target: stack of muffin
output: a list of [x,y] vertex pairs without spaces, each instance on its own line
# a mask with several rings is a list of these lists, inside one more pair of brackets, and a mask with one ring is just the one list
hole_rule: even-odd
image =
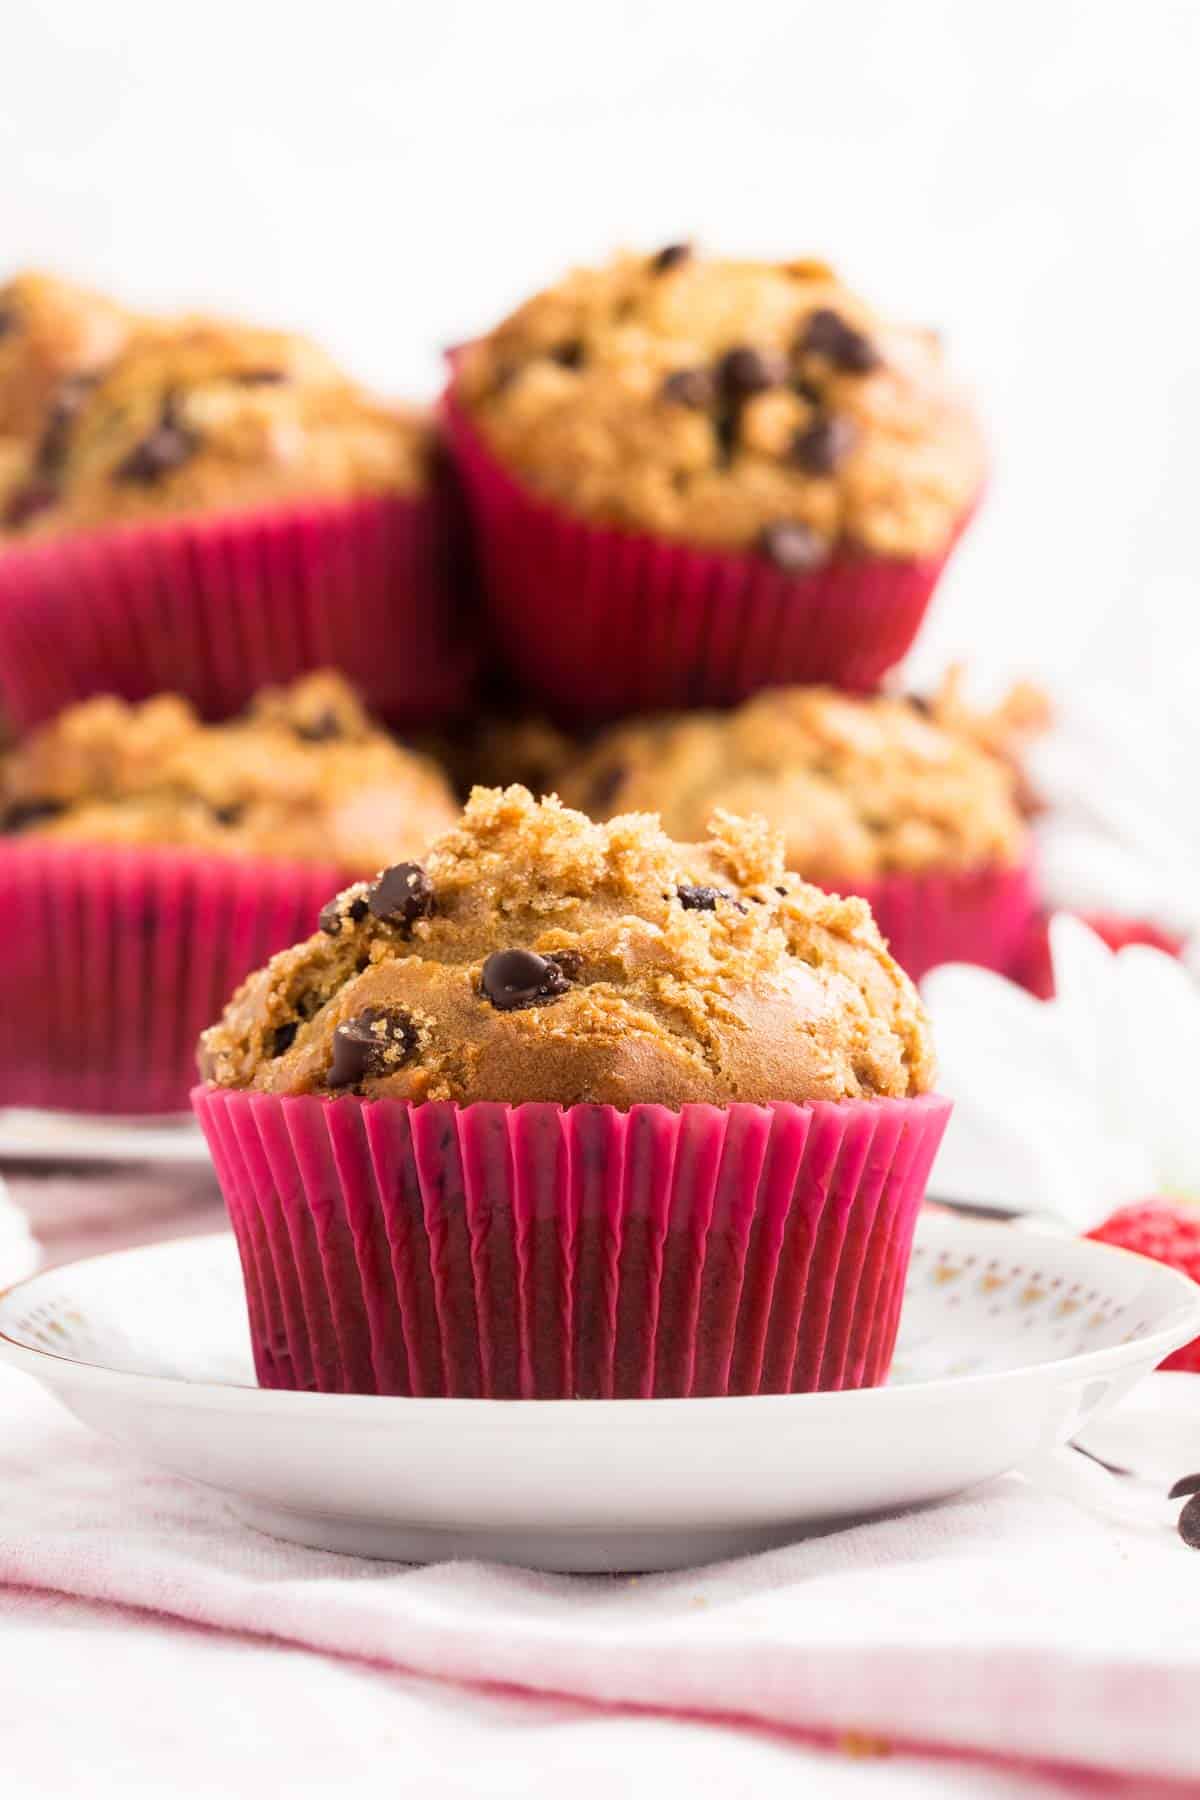
[[[17,740],[0,773],[0,891],[6,903],[0,1102],[143,1113],[185,1105],[195,1037],[257,965],[205,1042],[200,1110],[240,1233],[261,1379],[283,1384],[462,1393],[724,1392],[875,1381],[886,1371],[912,1221],[944,1117],[912,976],[948,956],[1012,966],[1035,906],[1014,753],[1025,713],[973,714],[953,683],[925,699],[881,688],[914,639],[943,565],[981,497],[986,464],[974,411],[948,378],[935,334],[888,324],[819,262],[732,263],[674,246],[574,274],[456,353],[437,420],[367,395],[306,341],[203,317],[147,318],[60,282],[26,275],[0,291],[0,697]],[[512,1318],[511,1284],[530,1256],[542,1272]],[[707,1233],[675,1239],[701,1184]],[[454,794],[492,780],[459,821]]]

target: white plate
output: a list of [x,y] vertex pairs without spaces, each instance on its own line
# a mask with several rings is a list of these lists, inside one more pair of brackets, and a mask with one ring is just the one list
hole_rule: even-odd
[[918,1231],[893,1381],[884,1389],[847,1393],[698,1400],[519,1402],[386,1398],[260,1391],[253,1384],[236,1251],[229,1236],[195,1238],[96,1258],[37,1276],[0,1297],[0,1354],[40,1379],[79,1419],[172,1469],[224,1492],[241,1518],[273,1535],[325,1548],[412,1561],[472,1556],[574,1570],[672,1568],[780,1543],[818,1525],[935,1500],[995,1475],[1062,1441],[1200,1329],[1200,1287],[1154,1262],[1085,1241],[1028,1236],[1008,1227],[927,1215]]
[[59,1113],[44,1109],[0,1109],[0,1162],[130,1164],[145,1164],[168,1167],[209,1166],[210,1159],[203,1135],[191,1114],[167,1115],[141,1119]]

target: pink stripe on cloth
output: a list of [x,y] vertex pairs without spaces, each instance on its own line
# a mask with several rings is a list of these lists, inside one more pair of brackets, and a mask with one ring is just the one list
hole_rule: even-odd
[[[1200,1736],[1193,1727],[1200,1644],[1180,1588],[1192,1571],[1187,1551],[1151,1508],[1144,1526],[1118,1530],[1110,1519],[1010,1477],[944,1505],[812,1539],[746,1560],[638,1581],[552,1576],[467,1562],[417,1569],[305,1550],[260,1537],[233,1521],[219,1496],[144,1465],[67,1421],[33,1386],[1,1371],[0,1582],[126,1606],[446,1680],[575,1697],[597,1706],[654,1710],[816,1732],[870,1732],[895,1742],[1028,1762],[1039,1760],[1200,1783]],[[1160,1439],[1173,1455],[1194,1455],[1195,1390],[1188,1376],[1153,1377],[1129,1429]]]

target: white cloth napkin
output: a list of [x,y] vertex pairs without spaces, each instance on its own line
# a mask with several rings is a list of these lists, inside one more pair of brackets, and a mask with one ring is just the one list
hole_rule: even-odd
[[[1119,1481],[1068,1452],[1047,1461],[1033,1482],[1013,1476],[942,1506],[800,1542],[783,1550],[694,1572],[637,1578],[563,1577],[471,1563],[412,1568],[304,1550],[270,1541],[235,1522],[218,1496],[148,1466],[79,1428],[28,1380],[0,1373],[0,1583],[126,1606],[451,1682],[507,1686],[537,1695],[824,1733],[867,1733],[912,1747],[1200,1781],[1195,1699],[1200,1675],[1200,1555],[1179,1542],[1163,1493],[1169,1479],[1200,1464],[1200,1390],[1192,1376],[1157,1376],[1108,1428],[1103,1453],[1137,1462],[1148,1482]],[[178,1679],[175,1662],[163,1663],[161,1683]],[[148,1719],[155,1713],[153,1686],[142,1697]]]

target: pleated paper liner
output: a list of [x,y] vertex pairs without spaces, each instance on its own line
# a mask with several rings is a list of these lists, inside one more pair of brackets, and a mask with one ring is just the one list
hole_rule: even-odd
[[1031,861],[1012,867],[989,865],[962,871],[888,874],[875,879],[851,880],[836,890],[866,897],[894,958],[915,981],[942,962],[969,962],[1006,974],[1011,973],[1026,946],[1038,906],[1034,868]]
[[940,1098],[717,1107],[494,1105],[268,1095],[207,1087],[193,1092],[241,1252],[257,1376],[264,1387],[442,1397],[613,1398],[794,1392],[878,1385],[890,1366],[915,1221],[950,1105]]
[[257,690],[329,665],[343,670],[375,713],[400,727],[434,724],[458,714],[470,695],[474,651],[462,615],[465,577],[453,542],[456,498],[444,482],[423,496],[377,496],[233,514],[185,516],[12,546],[0,552],[0,697],[11,723],[22,730],[93,694],[106,691],[134,701],[162,691],[183,694],[208,718],[223,718],[241,710]]
[[768,685],[823,682],[868,691],[908,652],[952,546],[932,558],[887,558],[847,549],[809,573],[785,573],[756,553],[704,551],[654,536],[592,525],[552,506],[512,478],[485,446],[450,390],[443,405],[447,434],[472,514],[482,585],[497,644],[525,693],[560,717],[603,717],[630,711],[733,704]]
[[78,1112],[137,1115],[186,1111],[195,1076],[198,1034],[216,1019],[239,982],[274,953],[313,932],[321,905],[350,878],[335,866],[253,861],[178,850],[115,848],[32,840],[0,842],[0,994],[0,1106],[31,1106]]

